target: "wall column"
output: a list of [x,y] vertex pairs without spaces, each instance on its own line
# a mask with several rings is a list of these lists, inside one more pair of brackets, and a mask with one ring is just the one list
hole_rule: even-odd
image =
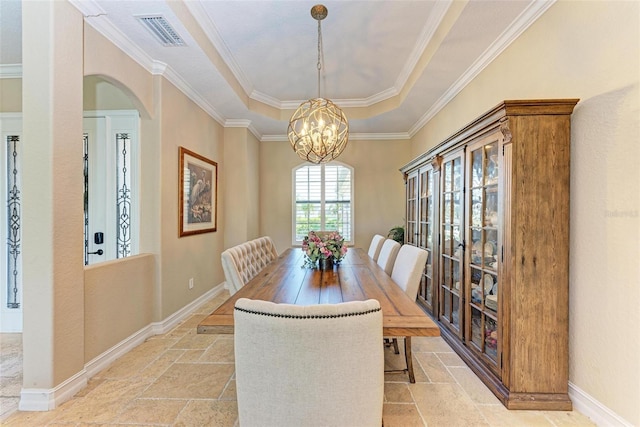
[[83,51],[83,15],[67,1],[22,2],[23,28],[23,131],[24,149],[22,222],[24,303],[23,351],[24,374],[20,410],[49,410],[66,400],[86,384],[84,372],[84,309],[82,135]]
[[223,170],[224,177],[222,181],[224,190],[224,245],[225,249],[258,237],[260,232],[259,227],[259,160],[258,140],[245,128],[237,128],[224,128],[224,157]]

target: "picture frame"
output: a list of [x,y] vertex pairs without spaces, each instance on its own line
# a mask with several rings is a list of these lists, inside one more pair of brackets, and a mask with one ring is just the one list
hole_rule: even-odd
[[186,148],[179,146],[179,237],[217,231],[217,163]]

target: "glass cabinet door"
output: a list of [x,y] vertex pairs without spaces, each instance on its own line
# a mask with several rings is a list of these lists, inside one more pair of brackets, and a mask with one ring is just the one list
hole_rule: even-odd
[[464,246],[462,225],[463,211],[463,152],[444,157],[441,169],[440,220],[440,232],[441,246],[439,264],[440,268],[439,283],[440,298],[439,317],[440,321],[457,335],[462,337],[462,320],[463,313],[462,306],[463,284],[462,279]]
[[418,172],[416,171],[408,175],[406,186],[406,198],[407,202],[406,211],[406,221],[405,240],[407,244],[416,245],[418,236],[417,211],[418,206],[417,201],[418,181]]
[[426,305],[427,309],[433,313],[434,290],[433,287],[433,233],[434,203],[433,184],[434,175],[432,167],[424,167],[419,170],[418,176],[419,178],[419,192],[418,196],[419,214],[419,233],[418,246],[424,249],[428,252],[428,257],[422,277],[419,290],[419,299]]
[[499,346],[498,311],[499,279],[498,281],[499,247],[498,231],[499,227],[498,190],[499,167],[498,158],[498,141],[494,140],[480,143],[471,147],[468,154],[468,198],[467,239],[470,251],[468,268],[466,272],[468,287],[466,315],[469,320],[466,341],[470,348],[479,353],[495,368],[498,363]]

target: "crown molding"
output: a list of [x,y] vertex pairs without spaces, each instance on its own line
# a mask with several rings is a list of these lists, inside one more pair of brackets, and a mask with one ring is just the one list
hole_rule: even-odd
[[[450,6],[453,0],[435,2],[434,12],[426,23],[411,55],[397,78],[394,86],[366,98],[344,99],[331,99],[335,103],[344,108],[367,108],[398,95],[413,71],[416,65]],[[243,88],[249,98],[278,109],[294,109],[307,100],[281,100],[251,88],[252,84],[235,61],[216,28],[199,2],[188,2],[187,6],[216,48],[227,65]]]
[[[483,70],[550,7],[554,4],[557,0],[534,0],[498,38],[434,104],[420,118],[406,133],[393,134],[350,134],[352,140],[365,139],[374,140],[404,139],[411,138],[439,112]],[[220,124],[226,126],[227,121],[203,98],[188,85],[178,74],[165,64],[154,60],[116,28],[110,21],[101,7],[92,0],[69,0],[85,17],[86,22],[151,74],[164,76]],[[251,84],[233,58],[214,25],[199,2],[187,2],[187,7],[234,75],[249,98],[279,109],[294,109],[307,100],[295,101],[282,101],[254,90],[250,90]],[[398,88],[404,85],[423,51],[433,36],[435,29],[450,6],[452,0],[437,2],[436,11],[425,25],[419,41],[393,87],[365,99],[335,99],[332,101],[344,108],[368,107],[399,94]],[[0,78],[19,78],[22,74],[22,68],[20,64],[0,66]],[[261,141],[287,141],[286,135],[260,135],[252,125],[248,125],[249,130]],[[233,127],[236,122],[229,120]]]
[[95,17],[102,16],[106,15],[106,11],[100,7],[97,3],[92,0],[67,0],[82,13],[85,18],[90,17]]
[[221,125],[224,125],[226,119],[222,116],[209,104],[205,98],[204,98],[196,91],[177,73],[169,66],[165,64],[165,70],[162,75],[202,109]]
[[225,128],[226,127],[235,128],[247,128],[252,125],[251,124],[251,120],[241,119],[227,119],[224,123]]
[[399,94],[399,91],[394,87],[390,88],[366,98],[362,99],[332,99],[333,102],[343,108],[349,108],[370,107],[376,104],[385,100],[393,97]]
[[497,39],[478,58],[449,88],[415,124],[409,131],[409,135],[412,137],[423,127],[455,97],[514,41],[557,1],[555,0],[536,0],[529,5]]
[[249,96],[249,98],[267,105],[273,107],[277,109],[296,109],[302,101],[297,103],[298,104],[292,105],[297,101],[293,101],[283,102],[276,98],[270,96],[259,91],[253,90]]
[[410,139],[410,135],[406,132],[398,132],[396,133],[358,133],[350,134],[349,137],[350,140],[406,140]]
[[92,0],[69,0],[85,17],[86,22],[146,70],[153,75],[162,75],[215,120],[222,125],[226,121],[214,108],[189,85],[185,82],[183,78],[165,63],[154,60],[114,26],[108,18],[103,10]]
[[414,70],[421,57],[431,41],[436,31],[439,27],[447,12],[454,0],[448,0],[446,1],[438,1],[434,3],[434,11],[429,17],[412,52],[399,75],[394,86],[397,93],[406,85],[407,81]]
[[[367,108],[398,95],[413,71],[422,54],[428,45],[451,4],[452,0],[436,2],[434,6],[434,12],[426,23],[420,36],[411,54],[396,80],[395,85],[378,93],[366,98],[348,99],[331,99],[334,103],[342,108]],[[294,109],[307,100],[296,100],[282,101],[253,89],[250,95],[250,98],[276,108],[283,109]]]
[[160,61],[154,60],[152,62],[151,69],[151,73],[154,75],[163,75],[167,72],[168,64],[165,63]]
[[0,79],[17,78],[22,78],[22,64],[0,64]]
[[[145,51],[141,49],[112,24],[106,14],[96,3],[91,0],[71,0],[72,4],[83,13],[86,22],[136,62],[149,72],[153,74],[153,60]],[[101,10],[103,12],[96,12]]]
[[246,128],[260,141],[262,137],[258,131],[253,125],[251,120],[241,119],[227,119],[224,123],[224,128]]
[[249,97],[253,90],[253,86],[233,57],[229,49],[220,35],[215,25],[202,5],[200,1],[186,1],[185,5],[195,20],[196,20],[207,37],[211,42],[246,94]]
[[[380,102],[397,95],[399,93],[395,87],[392,87],[370,97],[362,99],[340,99],[330,98],[334,103],[342,108],[365,108],[370,107]],[[287,110],[289,109],[294,110],[298,108],[298,106],[308,100],[296,100],[282,101],[258,91],[254,90],[249,97],[252,99],[261,102],[275,108]]]
[[[411,138],[409,134],[405,132],[400,132],[398,133],[357,133],[349,134],[349,140],[367,140],[371,141],[378,140],[407,140]],[[288,142],[288,137],[285,135],[265,135],[259,140],[262,142]]]

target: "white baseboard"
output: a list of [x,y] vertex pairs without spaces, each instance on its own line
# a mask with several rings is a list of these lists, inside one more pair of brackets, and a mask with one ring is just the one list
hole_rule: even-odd
[[52,389],[22,389],[19,405],[18,407],[20,411],[46,411],[54,409],[59,405],[70,399],[87,385],[88,379],[86,370],[83,370]]
[[153,335],[157,335],[167,333],[182,321],[192,312],[200,306],[220,293],[225,289],[225,281],[224,283],[219,284],[192,302],[165,319],[161,322],[152,323],[151,326],[153,329]]
[[8,309],[5,304],[4,297],[1,297],[3,306],[0,310],[0,333],[22,333],[23,327],[23,312],[22,308],[16,309]]
[[46,411],[51,410],[73,397],[76,393],[85,387],[89,379],[113,363],[117,359],[141,344],[148,338],[152,336],[167,333],[181,322],[186,319],[189,314],[203,304],[220,293],[224,290],[224,283],[221,283],[170,316],[161,322],[155,322],[141,329],[85,364],[84,369],[52,389],[22,389],[19,405],[19,411]]
[[588,417],[599,427],[633,427],[633,425],[622,418],[610,409],[585,392],[574,384],[569,381],[569,396],[572,401],[574,410],[575,410]]
[[148,338],[154,335],[152,325],[149,325],[141,329],[104,352],[85,364],[85,370],[87,374],[87,378],[90,378],[106,368],[117,359],[130,351],[134,348],[141,344]]

